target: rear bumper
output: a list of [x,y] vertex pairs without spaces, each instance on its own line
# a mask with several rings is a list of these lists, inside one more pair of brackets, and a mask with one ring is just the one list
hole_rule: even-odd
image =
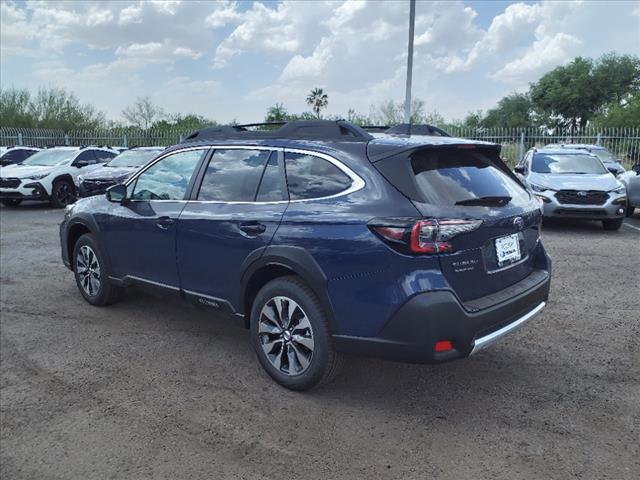
[[[488,346],[520,327],[540,313],[548,299],[550,283],[550,272],[536,269],[530,276],[505,290],[505,300],[491,306],[484,307],[491,302],[484,299],[463,303],[449,290],[426,292],[414,296],[403,305],[376,337],[359,337],[339,335],[333,335],[334,346],[338,351],[413,363],[439,363],[466,357]],[[435,352],[436,341],[451,341],[454,349],[443,352]],[[498,291],[492,298],[501,298]],[[477,309],[480,304],[485,308]]]

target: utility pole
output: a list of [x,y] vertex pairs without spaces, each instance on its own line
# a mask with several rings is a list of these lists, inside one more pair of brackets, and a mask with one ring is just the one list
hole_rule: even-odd
[[404,117],[404,121],[407,125],[411,123],[411,100],[412,78],[413,57],[414,43],[415,10],[415,0],[409,0],[410,5],[409,28],[408,50],[407,65],[406,90],[405,94]]

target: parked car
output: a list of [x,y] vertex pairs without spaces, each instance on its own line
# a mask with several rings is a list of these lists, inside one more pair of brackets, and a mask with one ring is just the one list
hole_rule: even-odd
[[123,182],[136,171],[142,167],[165,149],[164,147],[138,147],[122,152],[103,166],[93,170],[89,174],[83,175],[78,175],[77,180],[78,192],[81,197],[104,194],[109,187]]
[[73,271],[81,295],[91,304],[101,306],[120,300],[124,288],[133,285],[175,295],[204,308],[228,313],[245,323],[261,365],[273,379],[290,389],[303,390],[328,381],[336,372],[342,353],[355,353],[411,362],[438,363],[470,356],[524,324],[543,309],[549,293],[551,264],[540,238],[541,211],[538,201],[499,158],[500,145],[443,136],[373,136],[347,121],[299,121],[271,131],[245,131],[243,126],[207,128],[190,135],[184,143],[171,147],[122,184],[111,187],[105,196],[84,198],[66,209],[60,232],[63,262]]
[[625,169],[622,165],[609,150],[602,146],[590,144],[550,144],[544,148],[563,148],[585,150],[597,156],[603,163],[608,170],[616,176],[625,171]]
[[67,146],[48,148],[35,153],[20,164],[15,164],[0,168],[0,201],[6,206],[17,206],[24,200],[48,201],[56,208],[61,208],[75,201],[76,195],[75,181],[78,175],[88,172],[113,158],[117,154],[113,150],[101,147],[74,147]]
[[541,201],[545,217],[552,217],[601,220],[606,230],[618,230],[621,226],[625,215],[626,193],[625,186],[608,171],[597,156],[582,149],[562,148],[533,149],[527,152],[522,161],[516,166],[515,170]]
[[37,147],[25,146],[9,146],[7,147],[0,147],[0,166],[6,166],[12,164],[18,164],[35,153],[41,150],[41,149]]
[[618,178],[626,186],[627,204],[626,215],[630,217],[633,215],[636,208],[640,209],[640,163],[636,163],[632,169],[621,174]]

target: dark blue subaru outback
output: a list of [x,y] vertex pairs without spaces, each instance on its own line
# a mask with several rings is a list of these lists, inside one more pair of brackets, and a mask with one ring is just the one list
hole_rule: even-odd
[[346,121],[289,122],[276,130],[254,132],[244,127],[214,127],[195,132],[186,141],[163,152],[122,185],[111,187],[105,197],[84,198],[67,209],[61,228],[62,255],[66,266],[73,270],[80,293],[92,305],[103,306],[119,300],[125,287],[134,285],[173,294],[199,306],[235,315],[249,328],[258,359],[270,376],[286,387],[302,391],[329,380],[336,374],[342,353],[354,353],[410,362],[437,363],[470,356],[526,322],[542,310],[549,295],[550,261],[540,240],[541,206],[499,158],[499,145],[439,136],[373,135]]

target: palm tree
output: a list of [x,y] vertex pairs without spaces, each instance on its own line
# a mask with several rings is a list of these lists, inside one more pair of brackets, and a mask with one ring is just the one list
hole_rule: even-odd
[[306,103],[311,106],[319,120],[320,116],[320,112],[322,108],[326,108],[328,104],[328,95],[323,92],[323,89],[319,88],[314,88],[307,97]]

